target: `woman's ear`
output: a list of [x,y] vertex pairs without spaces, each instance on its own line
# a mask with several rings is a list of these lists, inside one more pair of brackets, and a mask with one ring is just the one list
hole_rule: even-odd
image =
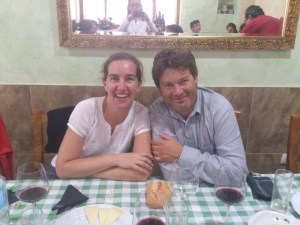
[[103,85],[105,90],[106,90],[106,79],[105,81],[103,77],[102,82]]
[[137,90],[137,92],[139,92],[141,88],[142,82],[143,81],[139,82]]

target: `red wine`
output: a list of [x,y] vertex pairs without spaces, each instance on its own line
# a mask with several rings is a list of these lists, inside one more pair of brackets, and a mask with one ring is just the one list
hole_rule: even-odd
[[230,205],[240,203],[242,200],[243,202],[244,197],[240,192],[234,189],[230,188],[220,188],[222,189],[218,189],[215,194],[219,200],[226,204]]
[[165,223],[161,220],[157,218],[153,218],[149,217],[150,218],[146,218],[138,222],[137,225],[165,225]]
[[48,191],[45,188],[41,187],[32,187],[25,189],[20,192],[18,196],[18,198],[22,201],[30,203],[32,203],[36,202],[40,200],[46,196]]

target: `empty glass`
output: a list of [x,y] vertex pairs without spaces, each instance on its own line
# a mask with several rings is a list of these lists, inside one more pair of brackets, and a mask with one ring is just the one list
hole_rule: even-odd
[[189,207],[183,202],[171,202],[169,206],[169,221],[171,225],[188,225],[188,219]]
[[279,212],[286,213],[288,206],[290,194],[293,178],[293,173],[290,171],[283,169],[278,169],[277,171],[276,169],[274,183],[272,195],[271,208],[272,209]]

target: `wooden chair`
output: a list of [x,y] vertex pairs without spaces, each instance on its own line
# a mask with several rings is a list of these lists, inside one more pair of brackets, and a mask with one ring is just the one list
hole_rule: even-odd
[[[68,106],[66,107],[58,108],[50,111],[46,114],[42,114],[42,109],[32,109],[33,130],[33,134],[34,146],[33,152],[34,162],[44,163],[45,156],[50,160],[57,154],[58,150],[67,128],[67,123],[70,116],[75,106]],[[47,136],[48,140],[47,147],[43,141],[47,138],[43,137],[44,132],[43,125],[47,125],[47,135],[50,135],[50,137]],[[47,149],[47,151],[45,150],[45,145]],[[49,125],[49,120],[51,123]],[[48,117],[49,114],[50,119]]]
[[300,128],[300,115],[291,115],[290,121],[289,132],[287,150],[287,163],[286,168],[292,172],[295,173],[297,173],[297,162],[300,161],[300,153],[298,153],[299,134]]
[[38,162],[42,163],[44,162],[44,158],[43,155],[48,153],[44,150],[43,136],[43,125],[46,125],[48,122],[48,118],[47,114],[42,114],[42,110],[40,109],[34,109],[32,110],[33,130],[34,149],[33,152],[34,162]]
[[241,112],[239,111],[234,111],[235,113],[236,118],[239,125],[240,119]]

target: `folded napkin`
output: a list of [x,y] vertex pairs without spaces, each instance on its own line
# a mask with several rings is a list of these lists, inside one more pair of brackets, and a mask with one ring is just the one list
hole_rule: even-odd
[[14,192],[11,190],[7,190],[8,201],[10,205],[11,204],[12,204],[16,202],[17,200],[18,202],[18,199],[15,193],[16,192]]
[[252,176],[252,173],[250,172],[247,177],[247,182],[250,188],[251,188],[252,194],[255,200],[256,199],[268,201],[271,201],[273,188],[273,184],[272,180],[268,177],[256,176]]
[[73,186],[72,185],[68,185],[66,190],[62,197],[62,198],[51,210],[53,211],[58,209],[57,214],[57,215],[70,209],[74,207],[87,201],[89,198],[84,195]]

